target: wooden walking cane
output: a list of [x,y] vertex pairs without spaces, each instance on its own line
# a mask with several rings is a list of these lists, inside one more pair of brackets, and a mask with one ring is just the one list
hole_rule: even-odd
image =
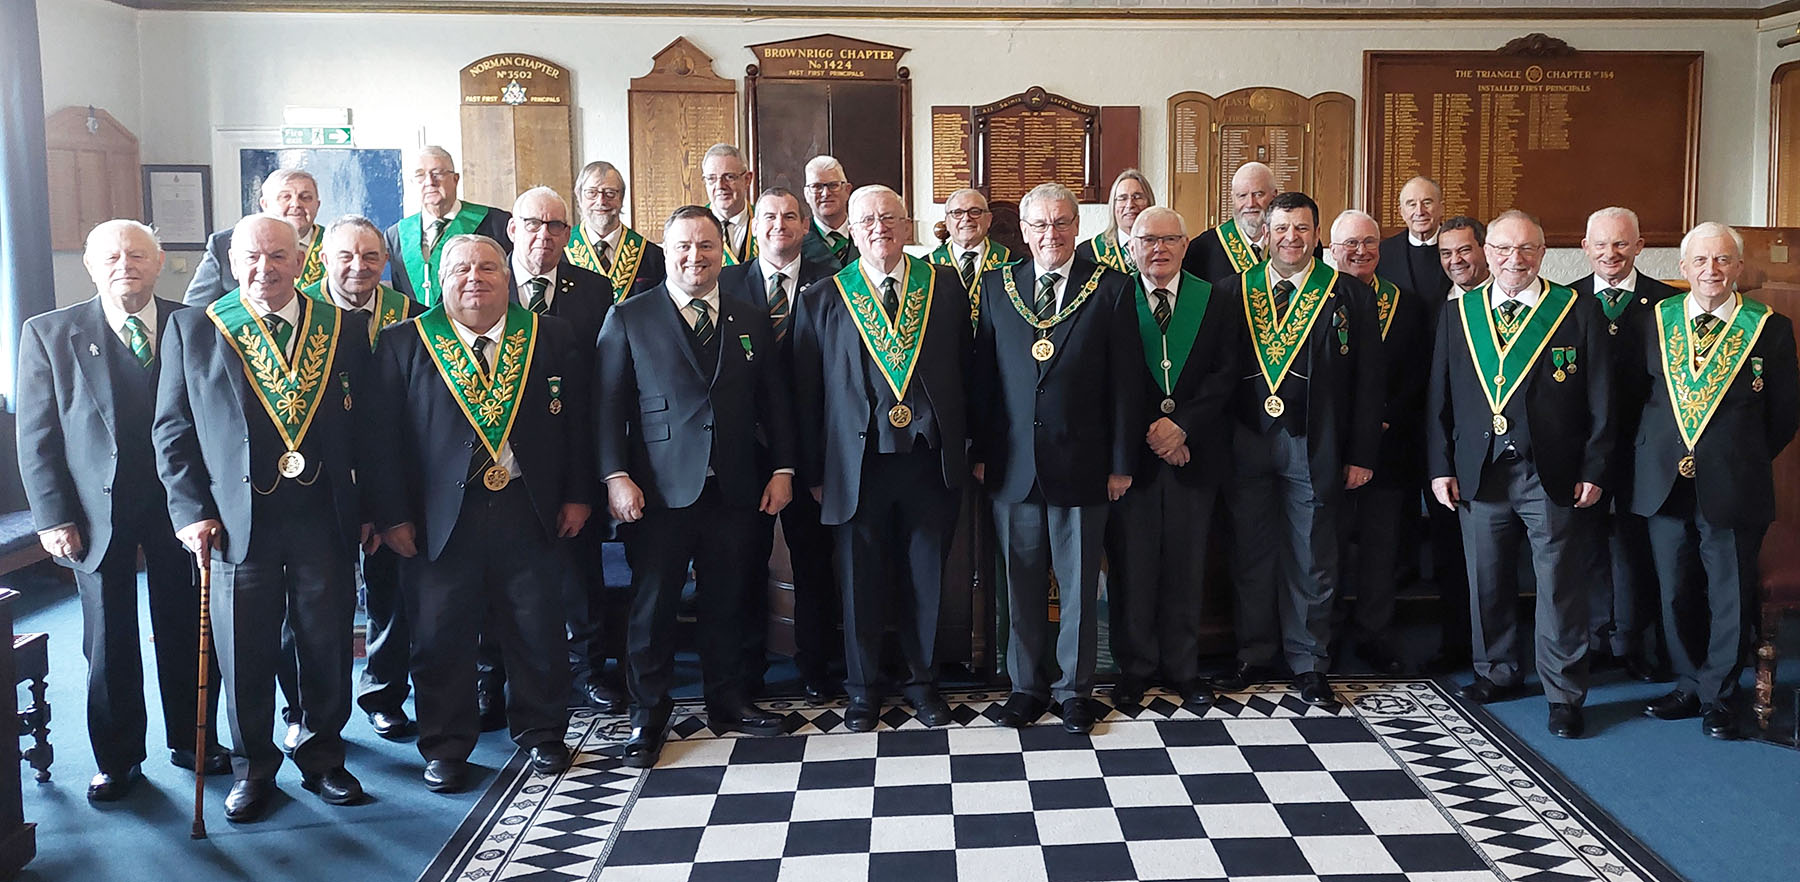
[[211,537],[210,532],[200,536],[200,548],[196,553],[199,570],[199,635],[196,728],[196,744],[194,768],[195,778],[194,806],[191,839],[206,839],[207,835],[203,814],[205,769],[208,751],[208,711],[210,703],[208,693],[211,643],[211,630],[209,610],[211,583],[210,553]]

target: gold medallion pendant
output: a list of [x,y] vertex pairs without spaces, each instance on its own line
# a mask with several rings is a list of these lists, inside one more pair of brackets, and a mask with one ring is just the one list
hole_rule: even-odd
[[1678,472],[1681,477],[1691,479],[1695,477],[1697,473],[1696,463],[1694,457],[1690,454],[1680,458],[1677,465]]
[[497,463],[488,467],[483,473],[483,485],[491,491],[499,491],[505,489],[510,482],[511,476],[506,468]]
[[1554,381],[1559,383],[1563,382],[1567,379],[1567,375],[1563,369],[1558,369],[1554,371],[1553,376]]
[[1171,398],[1164,398],[1160,404],[1160,409],[1163,414],[1172,414],[1176,408],[1175,401]]
[[1040,339],[1033,344],[1030,351],[1033,358],[1040,362],[1046,362],[1054,356],[1055,352],[1055,345],[1050,339]]
[[1263,404],[1263,408],[1266,414],[1272,418],[1279,418],[1285,411],[1285,405],[1282,399],[1277,395],[1272,394],[1266,398]]
[[560,398],[553,398],[548,405],[549,412],[553,415],[560,414],[563,408],[562,402]]
[[1492,427],[1495,435],[1505,435],[1509,431],[1510,425],[1506,417],[1502,414],[1493,414]]
[[888,411],[887,418],[891,425],[896,428],[904,428],[912,422],[913,416],[912,410],[906,404],[896,404]]
[[277,458],[277,468],[279,476],[290,479],[296,478],[304,472],[306,467],[306,458],[297,451],[286,451]]

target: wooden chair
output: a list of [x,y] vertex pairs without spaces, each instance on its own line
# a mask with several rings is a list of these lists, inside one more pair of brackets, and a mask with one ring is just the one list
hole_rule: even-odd
[[51,709],[45,694],[48,669],[47,650],[47,633],[25,633],[12,636],[15,673],[15,686],[27,683],[32,703],[18,711],[18,736],[22,741],[28,734],[33,740],[33,745],[20,751],[21,759],[30,763],[40,784],[52,778],[49,770],[54,758],[54,749],[48,740]]
[[1776,642],[1782,617],[1786,613],[1800,611],[1800,528],[1778,521],[1770,526],[1760,552],[1760,583],[1756,610],[1760,624],[1758,644],[1755,648],[1756,666],[1753,708],[1759,730],[1767,730],[1772,715],[1774,686],[1778,657]]

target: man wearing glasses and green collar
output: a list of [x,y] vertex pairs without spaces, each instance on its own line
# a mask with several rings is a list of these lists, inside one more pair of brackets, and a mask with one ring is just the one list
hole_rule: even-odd
[[945,204],[945,225],[949,239],[928,255],[929,262],[956,268],[971,299],[971,321],[978,321],[979,294],[976,282],[981,274],[1011,262],[1013,256],[1007,246],[987,236],[993,219],[986,197],[977,189],[963,188],[952,192]]
[[719,143],[708,149],[702,161],[702,180],[710,200],[707,206],[723,228],[724,267],[755,260],[758,246],[750,232],[752,206],[750,196],[755,176],[747,167],[740,151],[734,145]]
[[420,210],[388,228],[385,233],[392,286],[428,307],[437,303],[440,298],[437,286],[442,245],[454,236],[468,234],[482,235],[493,239],[510,253],[512,246],[506,230],[510,216],[505,210],[463,201],[457,197],[460,178],[450,153],[442,147],[433,145],[420,148],[409,177],[419,201]]
[[859,251],[852,239],[849,220],[849,199],[853,189],[840,162],[831,156],[822,154],[808,161],[805,167],[804,195],[812,216],[803,244],[803,257],[839,268],[849,265],[859,257]]
[[664,258],[660,246],[623,224],[621,218],[626,187],[621,172],[610,162],[596,160],[583,167],[574,187],[579,218],[565,250],[570,263],[612,279],[616,301],[658,285],[664,278]]

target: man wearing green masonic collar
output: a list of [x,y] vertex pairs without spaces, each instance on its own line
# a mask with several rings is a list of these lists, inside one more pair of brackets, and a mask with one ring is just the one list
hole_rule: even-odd
[[443,147],[433,145],[419,149],[409,177],[421,210],[404,218],[386,231],[391,281],[394,288],[427,306],[434,305],[440,299],[437,289],[442,246],[453,236],[471,233],[490,237],[509,253],[513,247],[505,229],[510,215],[504,210],[458,199],[460,178],[451,155]]

